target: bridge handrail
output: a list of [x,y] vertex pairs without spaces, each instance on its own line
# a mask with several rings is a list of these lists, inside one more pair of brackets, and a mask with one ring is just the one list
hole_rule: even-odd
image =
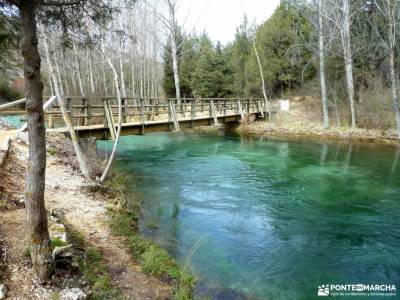
[[10,107],[16,106],[18,105],[26,102],[26,98],[22,98],[24,99],[21,99],[11,102],[1,105],[0,106],[0,110],[3,110]]
[[[227,101],[248,100],[264,100],[264,98],[242,97],[227,97],[223,98],[215,97],[200,98],[188,97],[184,97],[180,98],[181,101],[207,101],[211,100],[218,101]],[[117,99],[117,96],[100,96],[93,95],[89,96],[64,96],[65,99],[78,100],[86,99],[87,100],[95,99],[98,100],[113,100]],[[130,100],[161,100],[166,101],[171,100],[175,101],[179,99],[170,97],[165,98],[161,97],[121,97],[121,99]],[[51,96],[46,96],[47,99]]]

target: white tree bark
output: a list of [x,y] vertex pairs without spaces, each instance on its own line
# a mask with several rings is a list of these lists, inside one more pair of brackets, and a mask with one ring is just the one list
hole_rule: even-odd
[[67,73],[65,63],[63,63],[63,73],[64,77],[65,85],[66,90],[65,91],[67,95],[70,95],[70,88],[69,86]]
[[122,54],[123,56],[121,47],[120,45],[119,54],[119,63],[120,71],[121,89],[121,93],[122,97],[126,97],[125,81],[124,72],[123,61]]
[[41,24],[40,26],[43,37],[43,40],[45,52],[49,68],[49,75],[51,76],[53,83],[55,92],[58,99],[61,111],[66,125],[69,131],[74,148],[77,157],[81,172],[87,179],[91,179],[91,173],[87,163],[87,159],[84,153],[83,153],[79,144],[78,138],[75,132],[71,118],[67,111],[63,96],[59,87],[60,84],[54,71],[53,63],[49,53],[49,49],[46,32]]
[[54,63],[57,75],[58,81],[60,84],[59,88],[60,88],[61,93],[64,94],[64,90],[62,82],[61,74],[57,60],[56,56],[54,59]]
[[120,91],[120,87],[118,79],[118,74],[116,70],[111,61],[105,53],[104,51],[97,48],[98,51],[103,55],[110,67],[112,71],[114,76],[114,80],[116,88],[117,97],[118,103],[118,123],[117,132],[113,147],[111,154],[104,171],[99,180],[100,182],[104,182],[104,181],[107,177],[113,161],[119,141],[121,131],[122,115],[122,103]]
[[173,64],[174,84],[175,82],[176,97],[178,100],[178,104],[181,98],[180,81],[178,63],[178,58],[177,43],[176,38],[173,33],[172,35],[171,33],[171,51]]
[[269,103],[266,92],[266,88],[265,83],[264,76],[261,63],[256,45],[255,40],[255,36],[253,39],[253,46],[256,56],[261,78],[262,84],[262,89],[264,98],[267,108],[269,120],[271,122],[272,119],[270,106]]
[[318,11],[319,34],[319,53],[320,75],[320,84],[322,104],[323,116],[323,124],[324,128],[329,128],[329,119],[328,100],[326,87],[325,70],[325,57],[324,34],[323,10],[324,0],[318,0],[318,7],[319,13]]
[[102,74],[103,72],[103,85],[104,91],[106,96],[108,96],[108,89],[106,75],[106,68],[104,67]]
[[81,96],[83,96],[85,95],[85,91],[83,85],[81,73],[80,63],[76,47],[75,42],[73,42],[73,48],[75,56],[76,64],[76,70],[80,92]]
[[399,18],[396,16],[397,8],[397,0],[395,3],[391,3],[395,1],[390,0],[386,0],[386,5],[388,24],[389,51],[389,63],[391,83],[391,88],[393,108],[395,113],[398,137],[400,140],[400,119],[399,102],[397,88],[397,77],[395,63],[395,57],[396,35],[396,20]]
[[132,97],[136,97],[135,80],[135,66],[134,61],[132,58],[131,67],[131,73],[132,79],[131,83],[132,87],[131,90],[132,88]]
[[350,12],[350,5],[349,0],[342,0],[343,25],[340,28],[342,46],[344,55],[345,67],[346,81],[348,98],[350,107],[351,119],[351,124],[352,128],[356,128],[356,116],[354,94],[353,66],[352,51],[351,46],[350,27],[351,23]]
[[89,71],[90,83],[92,95],[96,94],[95,93],[95,88],[93,74],[92,62],[92,58],[90,53],[88,53],[88,57]]

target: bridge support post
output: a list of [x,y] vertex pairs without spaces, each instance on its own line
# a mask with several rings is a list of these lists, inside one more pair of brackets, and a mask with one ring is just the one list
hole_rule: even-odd
[[122,103],[122,109],[123,123],[126,123],[127,121],[127,108],[126,99],[123,98],[121,99]]
[[191,115],[190,128],[193,128],[193,124],[196,114],[196,101],[194,98],[191,102]]
[[92,115],[91,106],[89,102],[87,105],[87,125],[91,124],[90,123],[90,122]]
[[155,116],[159,116],[159,99],[156,99],[155,102]]
[[54,128],[53,115],[49,115],[48,123],[48,127],[50,128]]
[[144,103],[144,99],[140,99],[140,111],[141,121],[141,125],[140,134],[143,135],[145,134],[145,130],[144,117],[144,112],[145,108]]
[[238,113],[239,113],[241,120],[244,120],[244,115],[241,103],[241,102],[240,98],[239,100],[237,100]]
[[106,119],[110,132],[112,140],[115,140],[116,136],[115,126],[114,123],[111,109],[109,104],[108,99],[103,99],[104,103],[104,110]]
[[87,118],[87,111],[88,99],[84,98],[83,97],[81,101],[81,105],[80,114],[82,115],[79,122],[79,125],[83,126],[87,126],[88,125]]
[[174,100],[168,100],[169,108],[169,110],[170,120],[171,118],[174,124],[175,130],[177,132],[181,131],[180,130],[180,128],[176,111],[174,103],[172,101]]
[[212,100],[210,100],[210,112],[212,117],[214,121],[214,125],[218,125],[218,120],[216,110],[214,103],[214,101]]
[[260,113],[262,118],[265,118],[264,112],[262,108],[262,104],[261,104],[260,100],[256,100],[257,102],[257,109]]

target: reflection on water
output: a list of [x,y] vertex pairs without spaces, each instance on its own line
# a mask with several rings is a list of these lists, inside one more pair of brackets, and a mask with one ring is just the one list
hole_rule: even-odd
[[[180,261],[184,261],[193,246],[200,240],[200,245],[191,261],[192,270],[202,279],[197,293],[220,299],[240,299],[244,296],[256,299],[317,299],[317,285],[336,283],[393,283],[400,287],[400,182],[399,149],[388,147],[360,144],[274,140],[248,140],[236,138],[174,135],[170,134],[126,138],[122,140],[114,170],[128,175],[130,192],[139,193],[143,200],[142,232],[158,242]],[[110,148],[112,144],[100,143],[99,149]]]

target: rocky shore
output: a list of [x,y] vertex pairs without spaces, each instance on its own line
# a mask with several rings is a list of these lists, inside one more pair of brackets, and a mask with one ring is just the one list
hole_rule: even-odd
[[385,131],[373,129],[367,129],[343,127],[332,127],[328,129],[325,129],[321,126],[314,125],[312,126],[290,126],[290,124],[284,126],[264,121],[258,121],[251,123],[242,123],[235,131],[240,135],[250,137],[274,137],[297,138],[305,138],[329,140],[345,140],[352,141],[375,142],[398,145],[399,141],[397,134],[394,130],[385,130]]

